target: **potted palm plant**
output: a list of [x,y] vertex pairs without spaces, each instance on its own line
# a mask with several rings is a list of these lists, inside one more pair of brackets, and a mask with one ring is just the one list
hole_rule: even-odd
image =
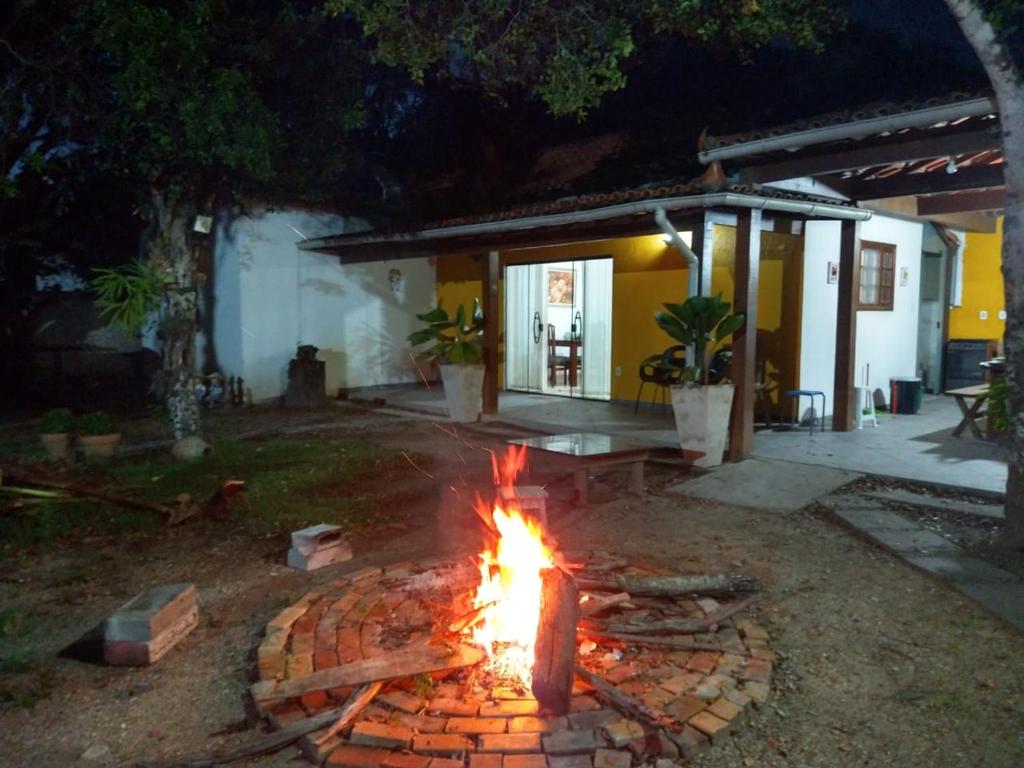
[[734,390],[733,383],[713,377],[712,366],[716,350],[723,341],[742,326],[745,320],[744,314],[730,314],[731,306],[720,294],[714,297],[694,296],[679,304],[664,304],[665,311],[655,313],[656,322],[671,337],[693,350],[692,360],[683,366],[679,383],[670,387],[677,430],[682,448],[704,454],[694,462],[698,467],[720,466],[724,452]]
[[427,326],[407,336],[413,346],[429,345],[416,356],[418,360],[426,362],[436,361],[439,365],[449,415],[452,420],[463,423],[477,421],[482,411],[482,395],[484,376],[484,367],[481,363],[483,352],[481,340],[484,320],[479,301],[474,300],[472,313],[467,314],[464,305],[459,304],[453,320],[441,305],[425,313],[416,316]]
[[73,427],[73,419],[71,411],[66,408],[57,408],[47,411],[43,417],[40,438],[48,457],[55,460],[67,459],[71,432]]
[[79,425],[79,443],[86,461],[104,461],[113,456],[121,439],[121,435],[112,417],[104,412],[95,412],[84,415],[81,419]]

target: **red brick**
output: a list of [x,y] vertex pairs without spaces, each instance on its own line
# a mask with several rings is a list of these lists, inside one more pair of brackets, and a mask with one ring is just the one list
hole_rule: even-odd
[[503,755],[496,753],[473,753],[470,755],[469,768],[502,768]]
[[472,742],[465,736],[458,734],[421,734],[414,737],[412,747],[415,752],[434,755],[454,755],[472,751]]
[[592,696],[583,695],[583,696],[573,696],[570,703],[570,713],[580,712],[601,709],[601,704]]
[[422,698],[415,696],[403,691],[390,691],[378,696],[376,699],[386,704],[399,711],[411,714],[415,714],[423,709],[425,702]]
[[709,742],[706,736],[695,728],[688,725],[684,727],[680,733],[676,733],[669,731],[667,733],[669,737],[679,749],[681,755],[684,759],[689,760],[693,759],[697,754],[708,746]]
[[409,749],[413,734],[411,729],[404,727],[366,721],[361,721],[354,726],[349,740],[354,744],[391,749]]
[[471,717],[476,715],[480,707],[479,703],[469,700],[464,700],[448,698],[435,698],[427,706],[428,711],[453,716]]
[[622,718],[603,725],[603,731],[614,747],[619,748],[625,747],[632,741],[636,739],[643,739],[644,735],[644,730],[642,725],[638,722]]
[[709,706],[707,711],[725,721],[730,721],[738,715],[742,710],[742,708],[734,704],[724,697],[719,699]]
[[710,712],[705,711],[697,714],[688,721],[688,724],[692,726],[704,734],[714,743],[718,737],[719,739],[728,729],[729,723],[711,714]]
[[548,755],[548,760],[549,768],[592,768],[592,756],[588,754],[580,754],[578,755]]
[[463,768],[464,764],[463,759],[458,759],[434,757],[430,761],[429,768]]
[[718,654],[709,652],[699,652],[693,654],[686,663],[686,668],[692,671],[699,672],[705,674],[711,674],[717,664],[719,656]]
[[703,701],[693,696],[685,695],[678,698],[665,707],[665,711],[679,723],[684,723],[692,717],[706,708],[707,704]]
[[479,713],[481,717],[535,715],[539,713],[539,703],[535,700],[503,700],[496,702],[486,702],[480,706]]
[[328,650],[318,650],[313,653],[314,663],[314,668],[317,670],[333,667],[338,665],[338,658],[336,649],[332,647]]
[[323,765],[340,768],[378,768],[389,755],[386,750],[381,749],[347,744],[343,744],[332,751]]
[[737,676],[739,679],[762,683],[768,683],[771,677],[772,665],[768,662],[756,659],[750,659]]
[[400,752],[391,752],[384,760],[382,764],[382,768],[427,768],[431,758],[422,755]]
[[449,719],[445,730],[452,733],[475,734],[500,734],[505,732],[508,720],[502,717],[492,718],[453,717]]
[[531,716],[508,718],[508,732],[513,733],[550,733],[561,730],[567,730],[569,726],[567,717],[546,718]]
[[623,751],[604,749],[596,749],[594,757],[594,768],[630,768],[632,761],[631,753]]
[[574,730],[588,730],[593,729],[622,718],[618,711],[609,709],[600,709],[597,710],[573,713],[568,716],[568,720]]
[[314,691],[301,696],[300,701],[303,707],[308,711],[312,712],[322,709],[328,705],[330,701],[325,691]]
[[593,730],[585,731],[564,731],[543,737],[544,751],[550,754],[584,754],[593,753],[594,750],[605,746],[604,740]]
[[604,679],[608,682],[616,685],[632,678],[638,675],[640,671],[634,663],[622,663],[606,671],[603,675]]
[[500,752],[504,754],[539,752],[541,748],[541,735],[537,733],[521,733],[517,734],[484,734],[479,737],[479,752]]
[[543,754],[512,754],[504,756],[504,761],[503,768],[547,768],[547,757]]

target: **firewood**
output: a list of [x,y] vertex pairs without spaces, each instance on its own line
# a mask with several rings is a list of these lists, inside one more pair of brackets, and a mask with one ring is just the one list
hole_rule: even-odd
[[228,750],[210,755],[177,758],[155,763],[145,762],[140,764],[140,768],[210,768],[219,765],[252,758],[278,751],[298,740],[303,736],[331,725],[344,712],[344,707],[329,710],[311,717],[302,719],[289,724],[282,729],[268,734],[263,734]]
[[317,746],[321,746],[351,724],[354,719],[359,715],[378,693],[382,686],[381,681],[366,684],[350,695],[343,706],[336,722],[314,741]]
[[755,592],[760,590],[760,584],[756,578],[750,575],[734,573],[699,575],[655,576],[614,574],[602,579],[577,578],[580,589],[604,591],[624,591],[634,595],[659,596],[673,596],[693,594],[715,595],[742,592]]
[[628,593],[623,592],[603,597],[599,596],[593,596],[587,601],[581,604],[580,613],[580,618],[590,617],[610,608],[630,602],[631,597]]
[[481,662],[485,657],[484,651],[473,646],[459,645],[452,648],[447,646],[426,646],[409,648],[339,666],[316,671],[311,674],[278,682],[262,680],[251,687],[253,698],[258,701],[270,701],[299,696],[306,693],[333,688],[361,685],[371,682],[382,681],[424,673],[470,666]]
[[585,627],[581,627],[578,632],[584,636],[599,640],[603,639],[617,641],[629,645],[634,645],[654,647],[665,647],[686,650],[721,652],[722,648],[719,644],[698,641],[683,637],[673,636],[648,636],[598,630]]
[[594,688],[598,697],[627,717],[639,720],[653,726],[658,726],[666,724],[665,716],[660,716],[642,702],[624,693],[614,686],[581,665],[575,665],[575,673]]
[[676,618],[660,619],[644,622],[632,622],[606,623],[599,626],[599,630],[616,633],[641,634],[665,632],[675,634],[698,634],[706,632],[712,627],[719,624],[753,604],[761,596],[755,595],[724,607],[700,619],[680,619]]
[[482,619],[486,610],[495,605],[496,601],[492,601],[484,605],[474,609],[452,620],[448,626],[448,631],[457,634],[471,627]]
[[556,716],[567,715],[571,698],[576,647],[576,629],[579,612],[579,594],[575,581],[569,573],[557,567],[542,571],[542,591],[540,613],[537,631],[531,689],[538,702]]

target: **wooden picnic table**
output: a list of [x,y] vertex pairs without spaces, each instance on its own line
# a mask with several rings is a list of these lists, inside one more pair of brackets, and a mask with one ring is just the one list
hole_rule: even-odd
[[[989,384],[984,384],[949,390],[943,393],[948,396],[952,396],[956,401],[962,414],[961,421],[952,433],[954,437],[960,437],[965,427],[969,428],[972,435],[978,439],[984,439],[985,435],[976,423],[978,419],[986,418],[987,413],[981,410],[989,394]],[[972,401],[969,406],[968,401]]]

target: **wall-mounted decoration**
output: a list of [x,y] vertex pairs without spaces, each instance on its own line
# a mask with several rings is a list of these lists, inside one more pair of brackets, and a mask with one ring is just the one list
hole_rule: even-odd
[[574,270],[549,269],[547,274],[548,280],[548,305],[572,306],[573,302],[574,290]]
[[839,276],[839,264],[836,262],[828,262],[827,279],[827,284],[837,284]]
[[391,289],[396,294],[400,292],[402,288],[403,276],[400,269],[393,268],[388,271],[388,278]]
[[900,272],[899,283],[900,287],[907,287],[909,284],[909,271],[908,267],[901,267]]

